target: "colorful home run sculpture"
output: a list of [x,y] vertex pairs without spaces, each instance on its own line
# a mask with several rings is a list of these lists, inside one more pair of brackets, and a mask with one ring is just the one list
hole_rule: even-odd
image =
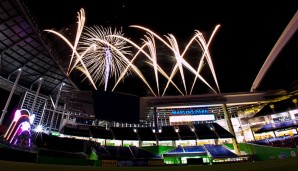
[[31,125],[33,122],[35,115],[30,115],[30,113],[28,110],[24,109],[19,109],[21,110],[16,110],[13,121],[11,123],[4,136],[5,140],[14,146],[27,149],[27,148],[31,148]]

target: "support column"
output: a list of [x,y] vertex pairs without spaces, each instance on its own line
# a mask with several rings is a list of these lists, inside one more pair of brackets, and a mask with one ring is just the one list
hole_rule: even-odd
[[277,137],[275,131],[272,131],[274,135],[275,140]]
[[[42,125],[44,122],[43,121],[44,113],[45,115],[45,110],[47,103],[45,103],[43,109],[40,119],[38,125]],[[47,123],[46,121],[45,123]]]
[[172,140],[172,146],[176,146],[176,140]]
[[139,140],[139,147],[142,147],[143,143],[143,141],[141,140]]
[[298,108],[297,102],[297,98],[294,98],[293,100],[292,98],[292,102],[295,104],[295,108]]
[[[292,101],[294,103],[295,107],[296,110],[298,108],[297,103],[297,98],[293,98]],[[296,119],[295,114],[291,114],[288,110],[289,115],[290,115],[292,120],[294,120],[294,122],[296,122]],[[295,124],[296,124],[297,123],[295,123]]]
[[3,53],[0,53],[0,76],[2,76],[3,70],[3,64],[2,59]]
[[[64,118],[66,106],[66,104],[65,102],[63,109],[61,120],[60,122],[59,131],[61,131],[63,127],[62,127],[64,123]],[[67,123],[67,120],[66,121]]]
[[156,146],[159,146],[159,141],[156,135],[158,133],[159,133],[158,117],[157,107],[154,107],[154,115],[153,113],[154,117],[153,115],[154,123],[154,127],[156,139]]
[[243,136],[243,141],[246,142],[246,137],[245,139],[244,131],[242,126],[241,119],[238,117],[239,126],[241,127],[239,127],[241,132],[241,136]]
[[54,108],[53,113],[51,117],[50,128],[49,129],[49,133],[51,133],[52,126],[54,118],[54,117],[57,107],[61,92],[62,88],[64,85],[63,81],[58,91],[58,93],[56,99]]
[[238,155],[240,155],[240,151],[237,143],[236,136],[231,120],[230,114],[228,112],[226,104],[223,104],[222,106],[224,114],[224,117],[227,123],[228,127],[230,133],[236,137],[231,139],[233,140],[232,141],[235,152]]
[[157,107],[154,107],[154,117],[153,115],[154,122],[154,127],[155,133],[159,133],[158,117]]
[[30,112],[30,114],[34,114],[33,113],[36,103],[36,101],[38,97],[40,89],[42,84],[42,80],[44,79],[40,78],[39,80],[39,84],[36,92],[34,98]]
[[22,69],[20,69],[22,68],[18,69],[18,74],[11,90],[5,106],[3,110],[2,109],[2,114],[0,120],[0,125],[2,125],[4,118],[7,112],[7,109],[10,103],[11,99],[13,95],[19,79],[21,75]]
[[[257,140],[255,138],[254,132],[251,127],[251,126],[250,124],[249,129],[253,137],[253,141]],[[251,141],[251,140],[250,139],[250,141]]]

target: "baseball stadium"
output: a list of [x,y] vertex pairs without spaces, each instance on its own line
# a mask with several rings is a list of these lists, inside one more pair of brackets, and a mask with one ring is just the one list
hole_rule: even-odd
[[[281,77],[291,77],[289,82],[283,81],[286,85],[276,88],[267,88],[262,84],[270,79],[270,68],[277,66],[285,53],[293,58],[297,58],[297,43],[298,15],[297,9],[293,10],[286,25],[275,42],[251,83],[251,90],[228,93],[221,91],[211,56],[212,49],[208,47],[220,24],[208,33],[197,31],[188,43],[184,51],[180,52],[176,38],[172,35],[162,37],[148,28],[137,25],[131,26],[144,32],[143,43],[135,42],[123,35],[121,31],[96,26],[88,27],[85,21],[88,17],[82,7],[78,12],[73,25],[66,31],[44,28],[40,24],[36,15],[31,8],[31,0],[0,0],[0,106],[2,114],[0,120],[0,170],[6,171],[15,170],[120,170],[165,170],[234,170],[256,170],[271,171],[284,169],[297,170],[298,136],[298,99],[296,59],[289,59],[289,66],[294,68],[291,75]],[[164,54],[170,58],[157,59]]]

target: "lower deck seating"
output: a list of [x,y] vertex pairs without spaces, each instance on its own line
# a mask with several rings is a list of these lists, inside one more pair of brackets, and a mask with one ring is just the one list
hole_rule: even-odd
[[111,157],[126,159],[132,159],[134,158],[133,154],[129,148],[130,147],[118,146],[103,146],[103,148],[105,148],[107,152],[111,155]]
[[211,156],[211,157],[216,158],[233,158],[238,157],[238,155],[229,150],[225,147],[222,145],[205,144],[204,146],[207,150]]
[[63,158],[80,159],[88,159],[88,155],[82,152],[76,152],[78,153],[72,152],[61,151],[55,150],[45,149],[41,148],[43,149],[39,149],[38,156],[42,156],[58,158]]
[[269,138],[255,141],[249,142],[251,143],[261,145],[276,147],[294,148],[296,148],[298,144],[298,136],[296,135],[294,136],[286,136],[274,138]]
[[194,156],[207,156],[207,152],[204,146],[180,146],[180,145],[175,148],[163,154],[164,157],[177,157]]
[[97,155],[103,158],[125,159],[159,159],[162,158],[158,155],[142,149],[138,147],[134,146],[97,146],[95,150]]
[[197,152],[205,153],[206,152],[206,148],[205,150],[204,146],[184,146],[184,147],[185,152],[194,152],[199,153]]
[[38,154],[39,156],[60,157],[71,158],[86,159],[90,155],[91,149],[91,145],[92,143],[90,141],[82,140],[71,138],[64,138],[53,136],[52,136],[45,134],[41,134],[34,137],[33,138],[33,142],[39,149]]
[[136,160],[137,159],[159,159],[162,158],[158,155],[142,149],[138,147],[134,146],[130,146],[130,148]]

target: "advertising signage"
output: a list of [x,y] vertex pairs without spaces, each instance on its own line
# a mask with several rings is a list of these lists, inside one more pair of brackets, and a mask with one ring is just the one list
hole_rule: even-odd
[[185,115],[169,116],[169,120],[172,125],[172,123],[181,122],[187,122],[204,121],[213,121],[215,120],[215,116],[212,114],[205,114],[203,115]]
[[208,108],[196,108],[192,109],[174,109],[171,111],[171,115],[198,115],[205,114],[209,114]]

